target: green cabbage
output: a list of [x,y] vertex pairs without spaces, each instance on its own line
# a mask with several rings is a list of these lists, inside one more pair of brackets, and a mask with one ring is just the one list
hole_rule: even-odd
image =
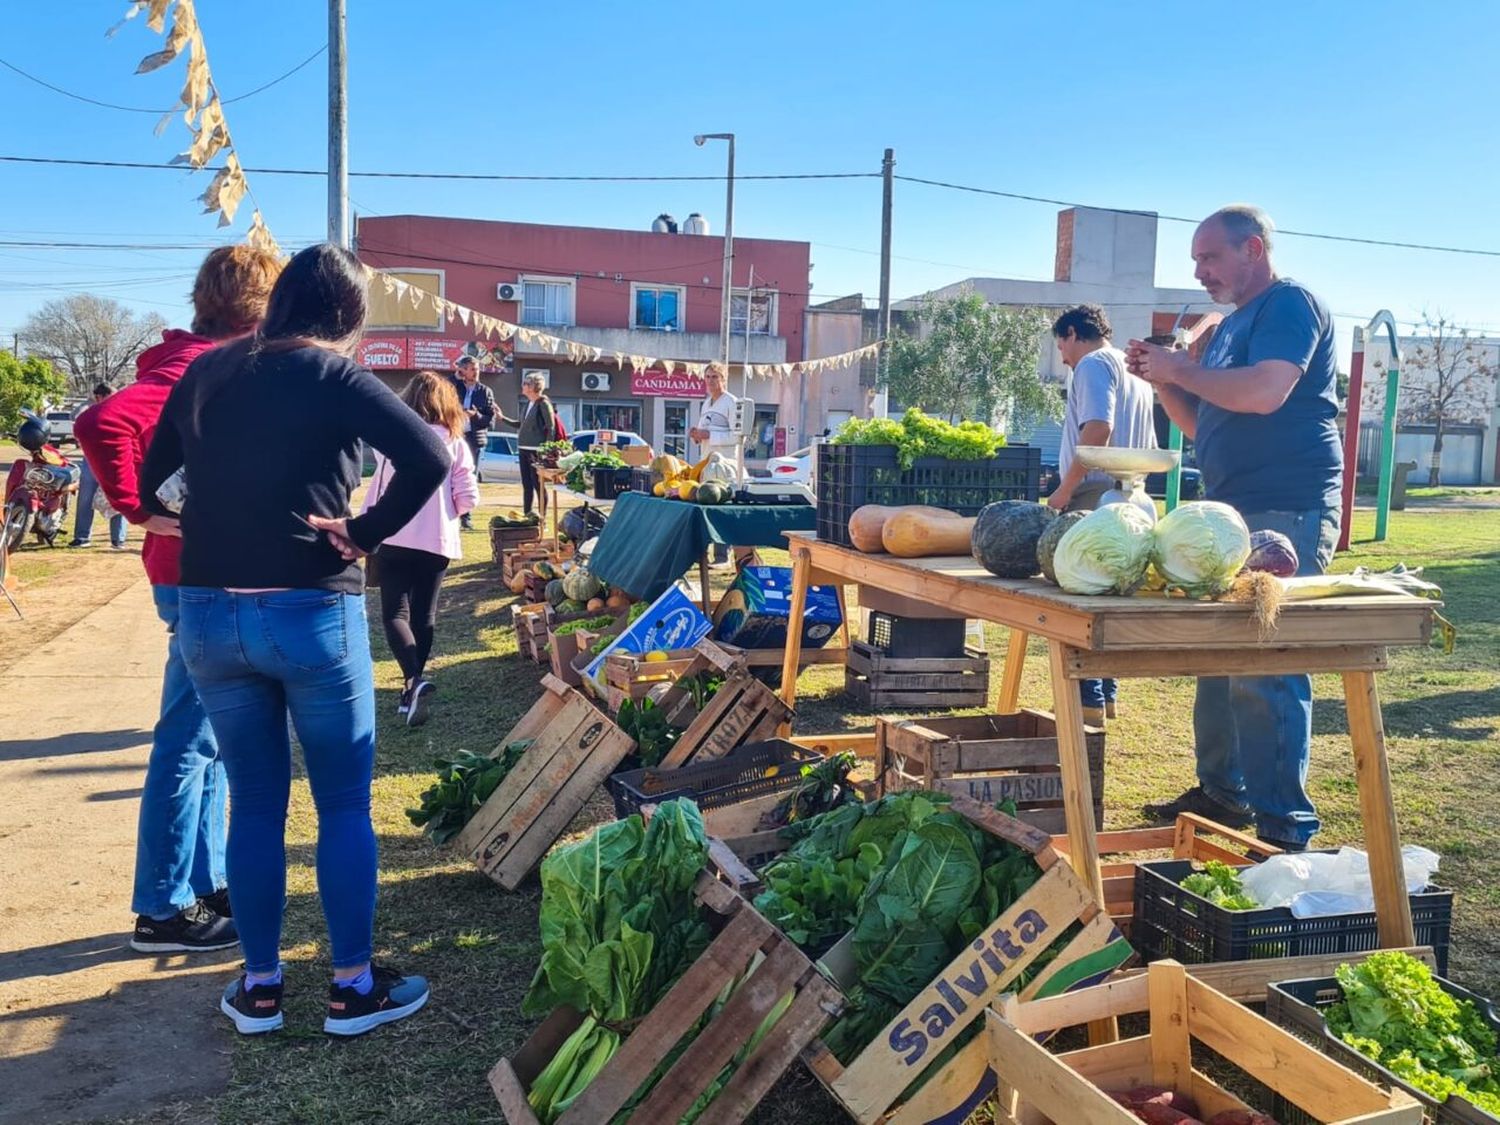
[[1191,597],[1215,596],[1226,592],[1247,560],[1251,549],[1249,531],[1240,514],[1227,504],[1210,501],[1184,503],[1162,518],[1156,525],[1152,560],[1170,588],[1180,589]]
[[1078,594],[1130,593],[1142,583],[1152,553],[1153,527],[1152,518],[1130,503],[1114,503],[1097,509],[1066,531],[1057,545],[1053,560],[1057,583],[1067,592]]

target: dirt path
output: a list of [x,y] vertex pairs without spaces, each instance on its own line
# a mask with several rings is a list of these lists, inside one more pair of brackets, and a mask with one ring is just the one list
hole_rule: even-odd
[[213,1003],[214,983],[226,979],[238,951],[206,956],[144,958],[127,949],[138,799],[157,702],[166,641],[141,574],[121,592],[106,592],[122,571],[97,571],[91,559],[81,560],[77,571],[40,585],[26,606],[33,644],[64,620],[72,623],[20,660],[0,661],[0,863],[0,1092],[0,1122],[78,1121],[148,1113],[170,1102],[223,1091],[228,1081],[230,1043]]

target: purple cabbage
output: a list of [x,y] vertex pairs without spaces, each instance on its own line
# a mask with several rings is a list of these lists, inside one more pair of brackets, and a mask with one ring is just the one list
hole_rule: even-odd
[[1263,571],[1281,578],[1289,578],[1297,575],[1299,560],[1295,549],[1288,537],[1276,531],[1255,531],[1250,534],[1251,552],[1244,569],[1251,571]]

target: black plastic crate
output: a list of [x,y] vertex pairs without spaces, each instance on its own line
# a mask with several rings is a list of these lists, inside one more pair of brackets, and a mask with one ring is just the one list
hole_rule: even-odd
[[967,622],[962,619],[942,619],[897,616],[878,611],[870,611],[867,642],[893,658],[960,658],[964,656],[967,638]]
[[[1323,1012],[1343,998],[1335,977],[1272,983],[1267,989],[1266,1018],[1318,1046],[1321,1051],[1360,1076],[1384,1088],[1400,1088],[1423,1104],[1428,1119],[1438,1125],[1495,1125],[1496,1117],[1457,1097],[1440,1102],[1413,1087],[1349,1045],[1328,1029]],[[1490,1002],[1438,976],[1437,983],[1454,998],[1472,1001],[1489,1027],[1500,1035],[1500,1018]],[[1316,1125],[1316,1120],[1278,1094],[1272,1115],[1283,1125]]]
[[868,504],[895,506],[919,504],[942,508],[970,517],[990,503],[1002,500],[1039,500],[1041,480],[1041,448],[1024,445],[1006,446],[992,460],[953,460],[939,457],[919,458],[909,470],[900,468],[896,446],[820,444],[815,459],[816,531],[818,539],[849,547],[848,522],[855,509]]
[[653,495],[654,475],[650,467],[630,467],[629,490],[648,496]]
[[592,469],[592,491],[594,499],[603,500],[614,500],[621,492],[631,491],[633,470],[629,467],[602,467]]
[[[1226,910],[1181,887],[1178,883],[1196,870],[1191,860],[1144,861],[1137,865],[1132,942],[1147,962],[1169,957],[1188,964],[1369,951],[1379,947],[1376,915],[1372,912],[1297,919],[1286,906],[1245,911]],[[1451,933],[1453,892],[1432,886],[1409,897],[1417,945],[1432,946],[1440,974],[1446,971]]]
[[793,788],[800,781],[802,765],[821,763],[824,755],[780,738],[743,745],[725,758],[670,769],[646,768],[619,772],[606,779],[606,786],[614,802],[617,817],[624,818],[640,812],[642,806],[680,797],[692,798],[702,811],[725,806]]

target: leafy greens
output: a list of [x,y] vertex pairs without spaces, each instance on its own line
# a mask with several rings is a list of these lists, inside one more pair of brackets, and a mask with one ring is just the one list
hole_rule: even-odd
[[439,769],[437,782],[421,794],[420,807],[406,810],[407,819],[424,831],[435,844],[442,845],[452,839],[491,795],[532,744],[531,738],[509,743],[494,757],[462,751],[452,758],[435,758],[434,763]]
[[1261,905],[1245,891],[1239,875],[1232,867],[1218,860],[1207,860],[1203,871],[1186,876],[1179,884],[1186,890],[1226,910],[1237,911],[1261,909]]

